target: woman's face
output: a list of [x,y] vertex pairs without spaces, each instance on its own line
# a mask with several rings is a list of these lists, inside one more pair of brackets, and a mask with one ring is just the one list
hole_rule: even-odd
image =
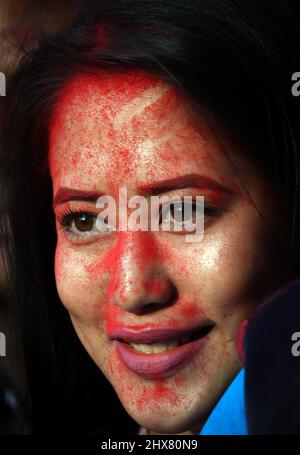
[[[195,115],[176,90],[152,76],[136,72],[121,74],[77,77],[65,88],[58,101],[51,121],[49,162],[53,182],[54,206],[58,236],[55,260],[55,272],[57,288],[61,301],[68,311],[75,329],[86,350],[113,386],[127,412],[141,425],[160,433],[178,433],[201,425],[214,404],[240,368],[235,341],[237,327],[278,284],[280,279],[276,271],[269,225],[274,227],[278,221],[276,201],[258,169],[230,144],[225,154],[205,120]],[[126,188],[128,199],[136,195],[144,196],[149,202],[151,195],[204,196],[205,210],[204,236],[199,242],[188,242],[182,232],[121,230],[102,232],[96,228],[96,218],[100,211],[95,202],[102,195],[110,195],[119,204],[119,188]]]

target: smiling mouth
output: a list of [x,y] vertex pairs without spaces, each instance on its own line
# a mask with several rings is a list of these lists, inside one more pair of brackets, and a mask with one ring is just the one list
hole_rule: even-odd
[[158,342],[144,343],[131,342],[120,339],[118,341],[125,343],[134,351],[144,354],[159,354],[159,353],[172,350],[180,346],[193,342],[206,336],[210,332],[214,325],[212,324],[199,328],[189,334],[187,334],[177,337],[175,337]]
[[110,339],[114,340],[116,350],[121,360],[132,372],[141,377],[147,379],[154,379],[165,378],[174,374],[185,366],[203,346],[206,342],[211,331],[215,325],[211,323],[203,323],[200,327],[188,330],[156,329],[151,329],[144,331],[135,332],[126,328],[114,329],[109,335]]

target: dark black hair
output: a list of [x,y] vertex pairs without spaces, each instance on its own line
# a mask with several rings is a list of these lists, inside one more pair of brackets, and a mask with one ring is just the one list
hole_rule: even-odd
[[0,181],[2,186],[4,211],[8,216],[2,227],[2,236],[7,239],[7,263],[10,287],[6,302],[20,322],[24,352],[24,373],[28,391],[23,394],[31,414],[34,432],[40,433],[117,432],[135,432],[135,426],[122,408],[110,386],[85,352],[75,334],[68,316],[57,295],[54,278],[55,225],[51,208],[52,198],[51,182],[47,166],[48,126],[53,108],[63,87],[76,75],[101,71],[109,73],[140,69],[154,74],[178,88],[190,103],[201,111],[214,112],[239,141],[243,142],[250,158],[260,164],[286,207],[286,227],[290,236],[291,266],[292,274],[297,275],[300,269],[299,254],[300,229],[299,192],[300,101],[291,94],[291,75],[299,69],[300,43],[300,9],[296,1],[276,0],[101,0],[83,11],[73,25],[59,34],[42,39],[39,47],[27,56],[10,88],[10,105],[6,121],[6,135],[1,157]]

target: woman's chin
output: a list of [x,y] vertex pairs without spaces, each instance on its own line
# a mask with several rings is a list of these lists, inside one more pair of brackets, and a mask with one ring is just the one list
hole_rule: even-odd
[[[161,434],[178,434],[186,432],[199,427],[199,433],[201,429],[202,416],[201,410],[197,409],[197,412],[187,411],[187,410],[183,403],[182,409],[177,409],[176,415],[171,407],[162,409],[158,405],[156,409],[146,409],[142,412],[134,406],[130,406],[126,403],[122,403],[128,413],[140,426],[145,428],[150,432]],[[192,433],[196,433],[195,429]]]
[[[170,419],[163,416],[158,417],[160,418],[146,418],[142,420],[139,415],[139,424],[150,432],[161,434],[180,434],[189,431],[195,427],[195,422],[192,420],[184,418],[184,420],[180,419],[179,422],[177,418]],[[200,432],[200,426],[199,429]]]

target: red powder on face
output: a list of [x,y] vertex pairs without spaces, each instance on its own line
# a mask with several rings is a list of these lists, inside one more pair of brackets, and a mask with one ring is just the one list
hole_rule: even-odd
[[179,310],[181,314],[184,318],[191,319],[196,318],[198,321],[201,316],[205,316],[203,310],[199,307],[199,303],[194,302],[192,303],[182,303]]
[[240,361],[243,366],[244,362],[244,341],[247,329],[248,324],[248,320],[244,320],[240,325],[237,330],[236,339],[236,347],[238,356]]
[[[153,76],[136,73],[118,75],[101,75],[77,77],[65,90],[57,107],[57,115],[53,123],[53,140],[57,136],[56,162],[57,176],[53,171],[53,180],[59,182],[60,177],[75,174],[69,182],[85,190],[95,190],[117,197],[120,187],[127,187],[135,193],[138,185],[143,186],[173,177],[174,168],[185,174],[186,163],[190,166],[186,174],[190,172],[201,154],[194,146],[195,137],[188,128],[177,94],[168,87],[161,86],[161,82]],[[115,232],[109,240],[95,242],[95,249],[81,250],[88,253],[90,262],[84,267],[90,283],[97,283],[98,288],[93,287],[96,305],[102,306],[103,313],[102,322],[107,332],[125,326],[134,330],[146,330],[151,327],[182,328],[196,324],[204,318],[200,303],[194,295],[189,300],[194,282],[189,290],[189,278],[194,273],[186,255],[176,249],[165,233],[138,232]],[[108,348],[106,367],[114,386],[123,398],[125,403],[129,402],[140,409],[168,407],[176,414],[176,409],[184,403],[183,398],[176,389],[183,385],[183,389],[187,387],[188,376],[181,374],[172,379],[147,381],[134,375],[117,357],[112,342],[104,337]],[[142,298],[151,296],[153,302],[169,303],[168,292],[175,287],[178,279],[179,298],[170,305],[143,316],[139,316],[125,304],[131,299],[135,302],[137,292]],[[209,156],[201,159],[208,170],[213,168],[214,160]],[[185,158],[178,161],[181,148]],[[92,304],[88,303],[83,313],[87,313]],[[60,145],[64,151],[60,161]],[[149,99],[142,96],[148,90]],[[72,141],[76,142],[76,146],[72,147]],[[197,366],[194,360],[191,365]]]
[[112,305],[108,303],[108,304],[105,305],[105,315],[106,331],[109,332],[120,327],[120,323],[119,321],[122,314],[122,313],[121,309],[117,306]]
[[[147,296],[151,295],[153,302],[163,299],[166,301],[171,297],[172,287],[167,277],[160,277],[149,275],[149,279],[143,280],[144,274],[147,269],[152,267],[153,261],[155,262],[158,254],[155,243],[151,239],[151,234],[142,232],[135,233],[119,232],[114,246],[108,250],[104,257],[89,264],[86,268],[90,281],[99,280],[102,278],[106,288],[105,319],[107,331],[111,330],[121,325],[122,318],[127,327],[128,314],[126,317],[126,311],[118,306],[119,303],[126,305],[127,293],[141,292]],[[126,278],[127,268],[137,267],[136,273],[141,273],[141,282],[138,276],[136,284],[132,279]],[[139,327],[152,327],[156,324],[138,324]],[[133,327],[138,330],[136,323]],[[129,256],[129,262],[126,260]],[[128,292],[128,285],[130,288]]]
[[174,380],[175,383],[177,387],[179,387],[187,381],[187,376],[184,374],[180,375],[177,375]]
[[[102,144],[114,151],[115,161],[114,172],[116,179],[111,175],[112,183],[119,178],[120,174],[126,176],[126,168],[130,169],[129,151],[123,146],[124,142],[132,146],[140,136],[144,141],[148,136],[140,124],[139,130],[135,130],[133,135],[134,123],[138,115],[139,102],[143,93],[148,93],[148,100],[143,100],[145,110],[148,102],[151,106],[151,96],[159,97],[160,93],[161,81],[156,77],[141,71],[131,71],[109,75],[104,72],[99,71],[93,75],[77,75],[62,91],[50,122],[50,144],[55,143],[56,138],[60,137],[60,155],[68,154],[68,160],[62,158],[62,173],[66,163],[78,164],[78,157],[74,156],[79,154],[81,161],[84,156],[85,162],[93,162],[99,152],[93,139],[100,135]],[[54,168],[51,164],[52,152],[50,146],[50,154],[49,159],[53,178]],[[80,143],[82,137],[86,143]],[[87,174],[91,169],[86,169]],[[101,118],[101,122],[96,120]]]
[[157,297],[164,295],[169,292],[168,285],[168,281],[165,279],[161,278],[157,278],[153,277],[150,281],[144,281],[143,285],[147,294],[153,296],[154,300]]
[[[161,407],[169,407],[171,415],[176,415],[177,410],[182,404],[184,397],[179,394],[174,387],[174,384],[167,386],[164,379],[149,382],[146,386],[144,380],[142,382],[139,378],[129,371],[122,361],[113,353],[108,360],[108,370],[111,375],[111,377],[118,378],[118,393],[122,402],[128,403],[139,412],[150,411],[153,409],[157,410]],[[184,375],[181,375],[178,379],[178,384],[184,383]]]
[[134,259],[140,267],[149,267],[149,264],[153,264],[153,262],[160,260],[160,256],[155,239],[151,232],[145,232],[141,231],[139,232],[135,232],[132,240],[134,243]]
[[172,386],[166,386],[163,380],[156,380],[155,383],[150,385],[150,387],[144,387],[142,391],[141,395],[137,400],[137,407],[140,412],[150,406],[156,405],[169,405],[174,407],[173,413],[176,414],[176,408],[180,406],[180,404],[183,400],[183,397],[180,396]]

